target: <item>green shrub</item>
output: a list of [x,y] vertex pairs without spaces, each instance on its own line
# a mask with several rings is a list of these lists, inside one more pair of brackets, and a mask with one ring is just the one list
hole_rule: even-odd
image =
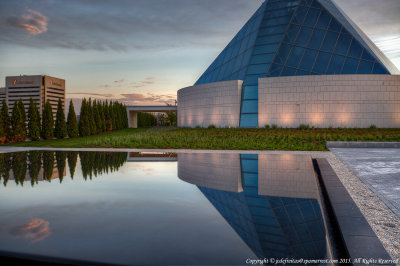
[[270,127],[267,123],[264,127],[266,129],[270,129]]
[[375,124],[374,126],[373,124],[368,128],[372,129],[376,129],[377,128]]
[[300,124],[300,127],[299,125],[298,129],[305,130],[310,128],[310,126],[306,124]]
[[279,127],[275,124],[272,124],[271,127],[273,129],[277,129]]
[[207,127],[209,129],[215,129],[216,127],[216,126],[212,124]]

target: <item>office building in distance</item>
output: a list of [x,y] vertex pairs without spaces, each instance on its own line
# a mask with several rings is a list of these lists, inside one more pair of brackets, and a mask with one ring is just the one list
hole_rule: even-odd
[[190,127],[214,125],[218,127],[261,127],[274,125],[293,128],[303,124],[318,127],[368,127],[373,126],[389,128],[400,127],[400,72],[372,42],[332,0],[266,0],[221,53],[200,77],[194,85],[178,91],[178,126]]
[[5,97],[11,114],[14,104],[22,98],[26,112],[28,110],[30,98],[36,101],[41,114],[43,110],[47,99],[51,103],[54,119],[56,114],[59,98],[62,102],[65,110],[65,80],[45,75],[22,75],[20,76],[10,76],[6,77]]

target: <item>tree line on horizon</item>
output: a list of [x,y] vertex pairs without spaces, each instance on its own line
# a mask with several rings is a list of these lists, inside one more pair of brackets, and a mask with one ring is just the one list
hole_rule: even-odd
[[7,102],[3,100],[0,112],[0,143],[22,142],[28,139],[33,141],[55,139],[63,139],[67,137],[71,138],[94,135],[109,131],[123,129],[128,127],[128,120],[125,105],[118,102],[98,101],[84,98],[82,102],[79,121],[77,119],[72,100],[70,102],[68,116],[66,121],[62,100],[59,98],[55,121],[54,119],[51,105],[48,99],[46,102],[41,116],[36,101],[31,98],[27,115],[22,100],[16,101],[10,117]]

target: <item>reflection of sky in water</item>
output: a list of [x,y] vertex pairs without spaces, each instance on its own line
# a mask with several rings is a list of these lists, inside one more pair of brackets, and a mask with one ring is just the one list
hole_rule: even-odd
[[69,170],[61,185],[57,178],[51,182],[41,181],[32,188],[29,182],[25,182],[23,186],[16,186],[14,181],[9,180],[7,187],[1,187],[0,250],[106,262],[139,264],[146,263],[159,264],[167,262],[182,263],[244,263],[245,259],[255,255],[196,187],[177,178],[177,162],[131,162],[126,164],[117,172],[101,175],[86,181],[82,178],[81,168],[78,162],[73,181],[69,177]]

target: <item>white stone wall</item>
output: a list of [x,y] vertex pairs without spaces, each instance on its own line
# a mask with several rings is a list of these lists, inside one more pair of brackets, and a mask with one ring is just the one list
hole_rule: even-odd
[[317,127],[369,127],[373,125],[384,128],[391,128],[400,127],[400,75],[320,75],[316,76],[303,76],[268,78],[259,78],[259,127],[274,124],[285,127],[297,127],[301,124],[306,124]]
[[315,175],[311,157],[308,155],[280,154],[259,154],[258,157],[258,194],[260,195],[282,197],[296,198],[319,199],[317,185],[317,180]]
[[238,154],[210,153],[178,153],[178,177],[184,181],[198,186],[233,192],[242,192],[243,190],[241,180],[240,158]]
[[228,81],[211,83],[193,86],[182,89],[178,91],[178,127],[195,127],[197,126],[206,127],[210,125],[214,125],[217,127],[239,127],[240,109],[241,93],[242,81],[236,80],[232,81]]

